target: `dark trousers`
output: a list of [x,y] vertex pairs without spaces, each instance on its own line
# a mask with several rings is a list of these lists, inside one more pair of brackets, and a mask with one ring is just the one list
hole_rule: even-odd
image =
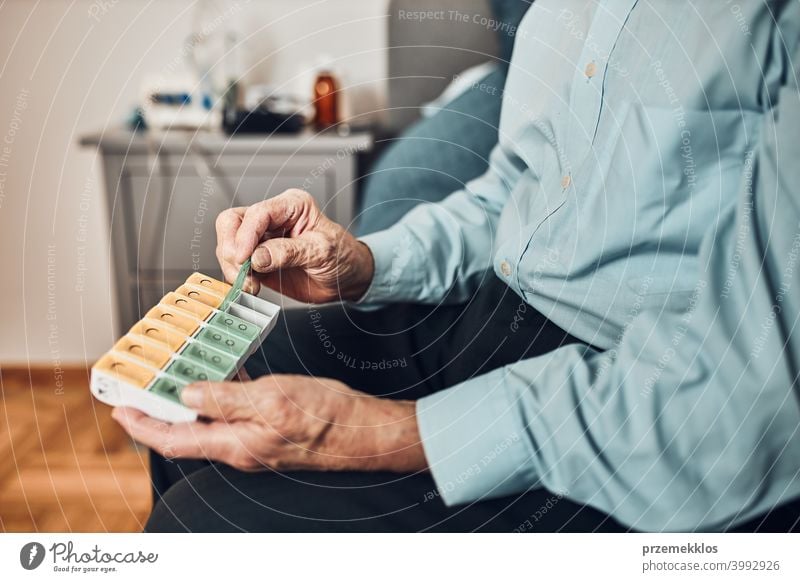
[[[599,511],[542,489],[535,489],[512,496],[453,507],[445,507],[429,474],[402,475],[390,473],[328,472],[241,472],[219,463],[167,460],[153,453],[151,460],[155,507],[146,526],[146,531],[259,531],[270,532],[555,531],[626,531],[625,527]],[[541,354],[577,340],[530,307],[502,283],[491,278],[467,305],[446,306],[394,305],[375,311],[359,311],[342,305],[286,311],[258,353],[245,366],[253,378],[269,373],[289,373],[335,378],[359,390],[386,398],[417,399],[503,365]],[[786,531],[785,518],[750,523],[745,529]]]

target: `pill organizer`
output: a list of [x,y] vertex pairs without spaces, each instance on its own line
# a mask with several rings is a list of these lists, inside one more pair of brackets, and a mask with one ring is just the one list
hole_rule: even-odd
[[170,292],[123,336],[92,368],[90,388],[95,398],[109,405],[134,407],[157,419],[169,422],[196,421],[197,413],[181,404],[180,393],[184,386],[197,381],[222,381],[231,379],[274,327],[280,307],[201,273],[194,273],[175,291]]

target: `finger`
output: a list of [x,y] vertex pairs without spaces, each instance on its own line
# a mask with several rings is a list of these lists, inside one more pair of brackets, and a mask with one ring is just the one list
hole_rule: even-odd
[[[216,256],[223,272],[223,278],[227,281],[232,283],[236,279],[241,265],[235,262],[235,235],[240,225],[246,209],[244,206],[223,211],[218,217],[216,222],[217,240]],[[250,277],[244,287],[245,292],[257,294],[260,289],[260,283]]]
[[228,209],[219,214],[215,223],[217,238],[217,257],[221,264],[224,262],[234,265],[236,264],[236,234],[240,227],[247,208],[243,207],[237,207]]
[[[261,288],[262,282],[252,274],[248,274],[245,278],[242,284],[242,291],[250,294],[257,295]],[[232,284],[233,284],[236,278],[241,267],[236,268],[236,275],[231,279],[227,281]]]
[[278,196],[251,206],[247,210],[237,231],[235,240],[236,254],[235,262],[240,264],[250,257],[255,249],[262,240],[265,234],[279,230],[283,231],[290,230],[296,232],[300,231],[311,222],[311,217],[315,209],[313,198],[308,193],[298,190],[288,190]]
[[325,244],[314,237],[306,236],[295,238],[281,238],[271,239],[260,244],[255,250],[252,256],[252,267],[256,272],[264,274],[287,268],[300,267],[304,268],[318,266],[327,250]]
[[251,270],[251,274],[246,277],[242,286],[243,291],[250,294],[257,295],[261,288],[262,281],[258,278],[253,275]]
[[[241,265],[236,265],[229,263],[224,263],[220,262],[221,267],[223,272],[224,280],[228,283],[232,285],[237,278],[241,267]],[[252,276],[248,276],[242,286],[242,289],[247,293],[258,294],[260,287],[260,281],[256,280]]]
[[131,408],[115,408],[111,415],[135,441],[147,446],[166,458],[187,458],[220,460],[236,446],[237,437],[225,423],[213,423],[191,422],[172,424],[154,419],[139,411]]
[[255,410],[249,390],[250,382],[221,382],[217,383],[205,382],[186,386],[181,393],[181,399],[184,404],[196,411],[201,415],[207,418],[231,422],[253,418]]

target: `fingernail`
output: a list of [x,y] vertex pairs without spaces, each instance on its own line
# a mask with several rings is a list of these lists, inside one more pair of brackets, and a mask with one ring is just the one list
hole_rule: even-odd
[[202,403],[202,389],[194,386],[187,386],[182,391],[180,397],[182,401],[185,405],[193,408],[200,407]]
[[258,263],[259,269],[264,270],[268,269],[272,263],[272,259],[271,252],[265,248],[261,250],[258,256]]

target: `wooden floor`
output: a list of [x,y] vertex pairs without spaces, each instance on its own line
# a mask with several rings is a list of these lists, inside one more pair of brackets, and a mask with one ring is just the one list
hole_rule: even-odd
[[150,492],[146,453],[135,449],[110,416],[110,408],[94,400],[88,390],[88,371],[82,368],[65,370],[63,390],[59,390],[52,369],[0,368],[0,532],[107,532],[140,531],[150,509]]

